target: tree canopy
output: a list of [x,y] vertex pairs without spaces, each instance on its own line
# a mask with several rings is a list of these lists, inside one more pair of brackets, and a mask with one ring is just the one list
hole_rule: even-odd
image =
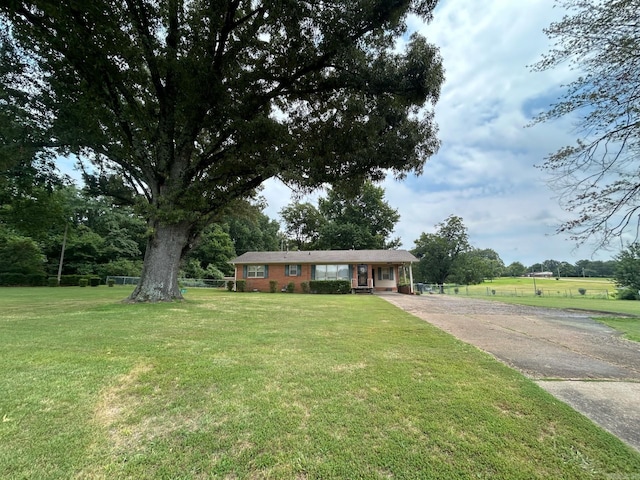
[[235,0],[216,1],[146,0],[76,2],[44,0],[9,0],[0,5],[1,47],[12,71],[0,77],[2,88],[15,92],[1,102],[17,114],[10,117],[21,125],[35,121],[39,138],[20,141],[89,159],[93,165],[86,169],[87,180],[94,190],[134,204],[149,221],[149,237],[142,276],[131,301],[167,300],[182,298],[176,281],[179,265],[204,227],[217,219],[233,199],[249,197],[265,180],[275,176],[298,188],[314,188],[328,183],[346,189],[368,179],[381,180],[388,171],[401,178],[408,172],[421,173],[425,160],[439,148],[431,106],[437,101],[444,74],[438,50],[416,33],[405,42],[397,43],[407,31],[406,18],[411,13],[430,20],[437,0],[338,0],[318,2]]
[[292,203],[279,212],[285,224],[284,228],[289,240],[293,241],[295,247],[301,250],[319,249],[323,250],[340,249],[387,249],[398,248],[400,239],[390,237],[401,215],[384,200],[385,189],[366,181],[356,193],[346,192],[340,189],[329,189],[326,196],[318,198],[318,208],[309,203]]
[[471,250],[469,242],[467,229],[460,217],[451,214],[446,220],[436,225],[436,233],[422,233],[419,239],[415,240],[415,247],[412,253],[420,259],[416,271],[416,280],[443,285],[459,265],[465,254]]
[[577,78],[569,84],[560,100],[548,111],[539,116],[536,121],[540,122],[552,120],[567,115],[578,115],[581,136],[574,145],[566,146],[548,156],[543,166],[551,175],[551,183],[560,193],[562,202],[568,211],[575,213],[575,217],[559,227],[559,232],[568,232],[574,240],[582,242],[590,238],[595,239],[602,245],[621,235],[629,228],[635,232],[638,227],[640,203],[640,175],[638,159],[640,148],[640,26],[638,19],[640,0],[556,0],[557,5],[569,12],[559,21],[551,24],[544,32],[555,42],[554,46],[533,68],[538,71],[548,70],[567,63],[577,74]]

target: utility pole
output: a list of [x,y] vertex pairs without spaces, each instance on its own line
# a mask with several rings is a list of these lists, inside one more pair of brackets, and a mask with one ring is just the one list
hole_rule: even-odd
[[68,228],[68,221],[65,225],[64,235],[63,236],[63,240],[59,265],[57,279],[58,285],[60,285],[62,269],[66,244]]

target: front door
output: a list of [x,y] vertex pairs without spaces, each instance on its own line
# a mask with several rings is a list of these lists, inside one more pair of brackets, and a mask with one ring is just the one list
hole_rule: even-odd
[[368,266],[364,264],[361,264],[357,266],[358,282],[358,286],[361,287],[367,287],[368,285]]

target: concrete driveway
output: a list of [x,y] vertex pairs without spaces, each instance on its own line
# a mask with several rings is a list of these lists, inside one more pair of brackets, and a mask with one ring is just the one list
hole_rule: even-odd
[[504,304],[496,302],[446,295],[417,295],[387,294],[381,297],[404,310],[485,351],[535,381],[539,385],[636,449],[640,450],[640,343],[624,340],[618,332],[591,319],[600,314]]

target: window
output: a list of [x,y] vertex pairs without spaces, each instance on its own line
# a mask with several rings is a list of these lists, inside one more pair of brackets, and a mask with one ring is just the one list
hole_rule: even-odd
[[249,278],[265,278],[265,266],[263,265],[248,265],[247,268],[247,273],[246,277]]
[[348,265],[315,265],[315,280],[350,280],[350,273]]
[[298,270],[298,265],[288,265],[285,267],[289,270],[287,270],[287,275],[290,276],[299,276],[300,274],[300,272]]
[[393,280],[394,278],[393,267],[380,267],[379,272],[379,279],[382,280]]

